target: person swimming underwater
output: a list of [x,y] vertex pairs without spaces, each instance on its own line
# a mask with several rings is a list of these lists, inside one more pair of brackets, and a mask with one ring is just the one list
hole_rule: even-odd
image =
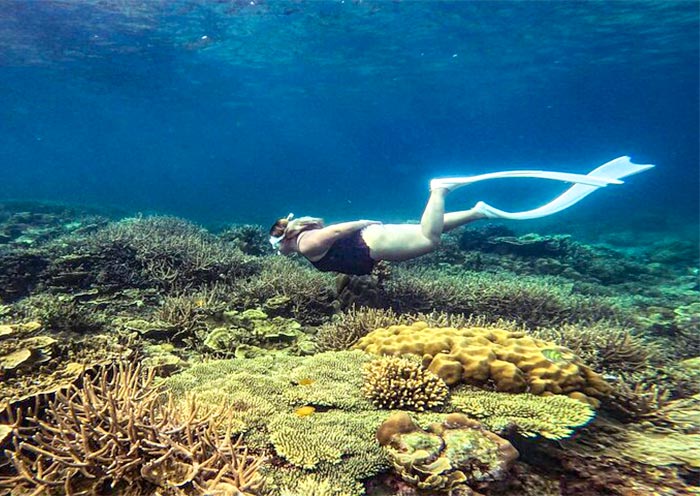
[[[430,196],[419,224],[384,224],[378,221],[362,220],[334,224],[325,226],[320,218],[304,217],[294,219],[292,214],[277,220],[270,229],[270,243],[283,255],[299,253],[311,262],[317,269],[355,275],[368,275],[379,260],[400,261],[415,258],[433,251],[439,247],[442,234],[456,228],[480,219],[495,218],[519,220],[543,217],[563,210],[573,205],[597,189],[612,184],[622,184],[621,178],[647,170],[655,166],[650,164],[641,165],[632,163],[629,157],[623,156],[606,163],[585,175],[545,171],[506,171],[466,177],[433,179],[430,183]],[[480,201],[472,209],[445,214],[445,196],[458,188],[478,181],[507,177],[532,177],[575,183],[566,192],[545,205],[530,211],[511,213],[500,210]]]

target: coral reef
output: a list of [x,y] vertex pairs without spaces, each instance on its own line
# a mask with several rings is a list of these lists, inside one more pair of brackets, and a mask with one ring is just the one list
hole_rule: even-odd
[[247,224],[239,224],[228,228],[222,231],[217,234],[218,238],[226,242],[231,244],[245,254],[249,255],[260,256],[268,254],[272,251],[268,241],[269,235],[262,226]]
[[472,388],[463,387],[452,392],[449,402],[451,407],[457,411],[478,419],[488,429],[495,432],[503,432],[514,427],[521,435],[528,437],[539,436],[550,439],[562,439],[571,436],[575,429],[585,425],[595,417],[595,412],[589,404],[560,395],[538,396],[527,393],[503,393],[479,390]]
[[256,261],[218,239],[198,226],[174,217],[155,216],[149,217],[126,219],[109,225],[85,240],[89,251],[96,250],[117,251],[131,256],[136,265],[141,269],[138,275],[147,283],[163,289],[172,290],[182,290],[192,286],[193,281],[200,286],[217,282],[232,282],[240,278],[257,272],[258,266]]
[[25,323],[0,325],[0,380],[2,384],[0,391],[0,412],[10,403],[16,402],[33,395],[51,393],[72,383],[80,374],[83,368],[129,356],[132,351],[122,344],[119,336],[102,334],[73,337],[66,340],[67,335],[62,333],[50,333],[40,322],[30,321]]
[[442,405],[448,394],[448,390],[443,380],[431,372],[423,368],[419,360],[398,357],[386,356],[365,364],[363,373],[364,377],[363,393],[377,408],[390,409],[400,409],[422,411]]
[[[333,480],[335,494],[360,495],[362,490],[361,480],[385,470],[388,466],[381,450],[374,440],[374,432],[385,414],[375,410],[362,394],[362,366],[374,358],[359,351],[325,353],[306,357],[297,357],[285,355],[266,355],[244,360],[219,360],[194,366],[165,380],[164,386],[182,401],[194,394],[200,403],[225,406],[231,416],[233,433],[245,433],[247,443],[253,448],[275,454],[272,465],[284,464],[284,470],[263,470],[268,491],[277,495],[282,488],[295,488],[299,481],[310,475]],[[299,415],[300,406],[304,408],[304,415]]]
[[302,354],[307,354],[315,349],[315,345],[302,330],[302,326],[297,321],[279,316],[270,318],[265,312],[259,309],[250,309],[240,312],[234,310],[223,312],[219,326],[201,333],[203,347],[209,352],[219,356],[247,356],[253,347],[260,351],[283,348]]
[[524,332],[513,332],[495,328],[430,328],[426,322],[417,322],[409,326],[391,326],[375,330],[358,341],[356,347],[373,354],[388,355],[414,354],[422,357],[424,365],[451,386],[461,382],[485,386],[492,383],[496,391],[565,394],[597,405],[600,399],[610,394],[611,388],[600,376],[584,365],[566,348],[527,336]]
[[586,364],[598,371],[611,374],[639,372],[650,366],[658,365],[658,346],[652,341],[631,333],[629,328],[613,322],[603,320],[597,322],[585,324],[567,324],[553,328],[540,328],[532,331],[533,336],[541,339],[548,340],[569,348]]
[[505,477],[511,464],[518,456],[517,450],[506,440],[486,430],[477,422],[461,414],[449,414],[441,424],[433,424],[426,430],[421,429],[404,411],[393,415],[380,426],[377,435],[380,444],[384,446],[395,469],[404,480],[420,489],[450,494],[464,485],[479,489],[488,482],[501,479]]
[[344,311],[334,315],[331,321],[320,326],[316,335],[317,344],[320,351],[338,351],[348,349],[369,332],[375,329],[397,323],[403,323],[400,316],[390,309],[387,310],[363,307],[352,307]]
[[399,313],[441,311],[452,314],[478,315],[490,321],[502,319],[516,322],[529,328],[551,326],[575,322],[587,322],[605,319],[622,319],[622,310],[612,301],[575,292],[572,284],[557,278],[522,276],[517,277],[507,273],[468,272],[459,268],[442,267],[437,269],[415,267],[411,270],[396,268],[392,276],[383,286],[383,300]]
[[169,490],[173,494],[209,494],[216,492],[250,495],[259,494],[262,479],[257,472],[264,460],[249,454],[241,439],[233,440],[225,415],[198,415],[196,405],[190,402],[187,410],[178,411],[172,402],[164,404],[161,391],[153,385],[153,374],[142,374],[140,367],[122,364],[104,369],[92,379],[86,377],[81,387],[72,386],[66,391],[59,391],[49,404],[45,416],[28,418],[30,426],[21,426],[23,412],[14,413],[13,447],[9,455],[17,475],[0,478],[0,488],[11,488],[17,494],[64,494],[116,492],[123,494],[146,495],[158,490]]
[[256,276],[238,281],[232,289],[231,302],[239,308],[253,308],[260,307],[272,299],[283,297],[288,299],[287,305],[288,313],[280,315],[293,318],[303,324],[319,324],[325,321],[329,315],[335,313],[337,306],[332,275],[328,273],[323,273],[301,264],[295,260],[284,257],[270,257],[260,259],[261,269]]

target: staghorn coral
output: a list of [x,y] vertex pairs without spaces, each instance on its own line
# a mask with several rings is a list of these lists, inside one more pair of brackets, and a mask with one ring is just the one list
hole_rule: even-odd
[[575,358],[568,349],[527,336],[524,332],[513,332],[495,328],[430,328],[426,322],[417,322],[409,326],[393,326],[378,329],[359,340],[355,347],[374,354],[387,355],[415,354],[422,357],[424,365],[450,385],[462,382],[485,386],[492,383],[497,391],[566,394],[597,405],[599,399],[609,395],[612,389],[602,378]]
[[162,289],[180,291],[192,286],[201,286],[218,282],[232,282],[241,277],[255,273],[258,269],[257,262],[194,224],[172,217],[160,216],[125,219],[109,225],[86,240],[88,247],[95,249],[115,248],[123,251],[130,252],[141,269],[140,277]]
[[415,268],[410,271],[396,268],[393,277],[384,284],[383,297],[398,313],[443,311],[451,314],[480,315],[492,322],[502,318],[532,328],[550,326],[576,322],[589,322],[605,319],[622,319],[622,311],[610,300],[576,293],[571,283],[562,283],[561,279],[549,277],[515,276],[511,274],[495,274],[483,272],[466,272],[458,268],[451,270],[447,268],[433,269]]
[[268,241],[269,235],[263,227],[258,225],[244,224],[238,224],[230,227],[218,233],[218,237],[222,240],[230,243],[244,253],[248,255],[261,256],[271,253],[270,245]]
[[448,394],[448,390],[443,380],[421,366],[420,361],[397,357],[382,357],[366,364],[363,371],[364,381],[362,392],[378,408],[423,411],[443,404]]
[[490,481],[499,480],[505,477],[511,464],[518,456],[518,451],[506,440],[484,429],[479,423],[459,414],[449,414],[441,424],[433,424],[426,430],[421,429],[405,412],[393,414],[380,426],[377,436],[401,478],[419,489],[452,494],[463,486],[478,487]]
[[660,354],[658,348],[653,342],[631,333],[628,328],[616,322],[605,320],[586,324],[567,324],[551,328],[542,328],[534,330],[532,334],[538,338],[555,342],[559,345],[568,347],[589,366],[602,372],[615,374],[622,373],[641,372],[652,364],[658,363]]
[[[21,429],[15,428],[10,458],[17,475],[0,478],[0,487],[10,487],[22,494],[76,494],[115,491],[121,494],[146,495],[158,490],[167,490],[171,494],[208,494],[212,493],[254,495],[261,490],[261,476],[257,473],[264,459],[251,456],[239,438],[233,441],[226,415],[198,415],[196,403],[190,402],[186,410],[178,410],[172,401],[164,404],[160,388],[153,386],[153,374],[143,374],[139,366],[121,364],[108,368],[104,368],[93,378],[85,377],[81,388],[73,385],[66,391],[58,391],[43,417],[34,416],[28,419],[30,425]],[[11,420],[18,426],[23,412],[10,412]]]
[[449,403],[451,408],[478,419],[490,430],[500,432],[513,427],[522,435],[528,437],[540,436],[550,439],[562,439],[571,436],[576,428],[585,425],[595,417],[595,411],[586,403],[562,396],[537,396],[526,393],[513,394],[478,390],[471,388],[462,388],[452,392]]

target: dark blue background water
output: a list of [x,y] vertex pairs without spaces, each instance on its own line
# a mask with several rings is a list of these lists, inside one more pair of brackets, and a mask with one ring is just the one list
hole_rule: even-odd
[[[202,222],[255,222],[267,225],[289,211],[336,220],[366,217],[394,220],[420,217],[430,177],[448,174],[465,175],[505,169],[532,168],[585,172],[625,153],[640,163],[656,163],[658,168],[596,193],[572,209],[551,219],[558,224],[569,220],[622,222],[642,228],[648,223],[697,222],[699,176],[698,135],[698,2],[400,2],[78,1],[0,1],[0,199],[36,199],[119,206],[128,210],[177,214]],[[511,180],[479,184],[454,194],[448,207],[467,208],[480,198],[504,209],[529,209],[551,198],[563,186],[534,180]]]

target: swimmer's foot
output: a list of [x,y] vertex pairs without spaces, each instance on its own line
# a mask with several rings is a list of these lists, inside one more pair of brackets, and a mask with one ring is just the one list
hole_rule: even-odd
[[430,191],[434,191],[438,189],[444,189],[450,192],[459,187],[469,183],[460,183],[448,178],[439,178],[437,179],[432,179],[430,182]]
[[482,201],[478,201],[472,209],[475,214],[480,216],[480,218],[486,218],[490,219],[501,218],[500,211]]

